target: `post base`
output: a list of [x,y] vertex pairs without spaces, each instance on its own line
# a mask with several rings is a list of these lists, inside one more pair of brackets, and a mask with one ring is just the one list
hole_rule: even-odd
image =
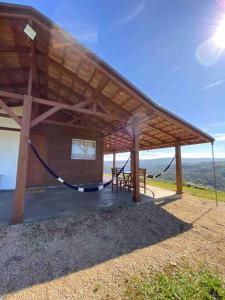
[[23,223],[23,216],[16,216],[11,218],[11,223],[9,224],[14,225],[18,224]]
[[141,199],[139,197],[138,199],[132,198],[132,201],[135,202],[141,202]]
[[181,195],[183,194],[183,191],[176,191],[176,194]]

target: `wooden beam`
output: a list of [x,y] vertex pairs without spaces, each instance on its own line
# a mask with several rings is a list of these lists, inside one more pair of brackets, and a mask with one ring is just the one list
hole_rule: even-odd
[[183,193],[182,176],[182,169],[181,152],[181,147],[179,141],[176,141],[175,149],[176,157],[176,188],[177,186],[176,192],[177,194],[181,194]]
[[132,176],[133,180],[133,201],[135,202],[139,202],[140,200],[140,192],[139,173],[139,136],[138,121],[137,123],[134,119],[133,126],[134,137],[133,144],[133,151],[132,160],[133,158],[132,164],[133,172]]
[[31,96],[30,95],[32,94],[33,78],[33,57],[31,57],[31,64],[29,72],[28,84],[27,89],[27,95]]
[[[107,109],[106,106],[106,104],[112,106],[112,110],[115,111],[121,111],[125,118],[129,119],[130,118],[130,114],[123,108],[122,108],[117,104],[111,100],[111,99],[104,96],[104,101],[103,105],[102,102],[100,105],[100,101],[97,102],[100,108],[100,106],[101,106],[105,107],[105,111]],[[69,95],[66,97],[61,96],[61,99],[66,101],[67,102],[71,102],[70,97],[72,95],[77,98],[77,99],[79,102],[83,100],[83,99],[90,100],[90,98],[85,97],[84,94],[81,95],[74,91],[63,83],[61,83],[61,88],[62,88],[67,91],[68,90],[69,91]],[[44,73],[44,76],[48,77],[51,82],[57,85],[60,84],[58,83],[60,82],[51,76],[47,76],[43,70],[40,70],[43,75]],[[75,74],[74,73],[74,77],[76,76],[78,81],[81,81],[81,79]],[[50,87],[47,88],[50,90],[54,93],[54,89],[53,91]],[[92,89],[94,93],[94,89],[90,86],[88,87],[91,89]],[[84,81],[87,86],[89,82],[85,82],[83,79],[82,81]],[[92,96],[91,98],[93,102],[97,100],[95,100],[94,101]],[[55,95],[55,96],[57,100],[57,95]],[[122,118],[123,117],[119,118],[122,119]]]
[[0,113],[0,117],[7,118],[11,118],[8,114],[2,113]]
[[8,98],[10,98],[18,100],[23,100],[24,98],[24,96],[23,95],[10,92],[0,90],[0,96]]
[[5,53],[19,52],[27,54],[28,53],[30,53],[30,47],[24,46],[18,46],[14,47],[16,46],[4,45],[0,45],[0,52]]
[[16,186],[15,196],[14,200],[13,207],[11,222],[13,224],[15,224],[23,222],[24,208],[24,202],[26,182],[27,174],[28,156],[29,142],[28,144],[30,133],[30,125],[32,109],[32,97],[24,94],[23,110],[23,114],[21,128],[20,138],[19,151],[17,171]]
[[83,106],[83,108],[87,105],[92,103],[93,101],[91,99],[87,99],[85,100],[84,100],[72,106],[74,108],[82,108]]
[[107,85],[109,81],[109,78],[107,77],[105,77],[99,84],[97,88],[94,93],[93,98],[93,100],[96,100],[97,98],[101,93]]
[[32,128],[37,125],[41,122],[43,121],[61,109],[58,107],[52,107],[52,108],[42,114],[33,120],[31,122],[31,128]]
[[[0,70],[1,73],[6,75],[17,74],[25,73],[26,75],[29,71],[29,68],[25,67],[1,67]],[[3,84],[5,83],[1,83],[1,87],[2,85]],[[6,83],[5,86],[7,86]]]
[[54,106],[54,107],[56,106],[60,108],[60,109],[64,109],[68,110],[82,113],[91,115],[102,118],[106,118],[112,120],[120,120],[120,118],[118,117],[112,116],[112,115],[99,112],[95,112],[89,109],[79,108],[80,103],[76,105],[69,105],[45,99],[39,98],[34,97],[33,100],[34,102],[45,105]]
[[0,130],[5,131],[13,131],[20,132],[20,129],[18,128],[14,128],[4,127],[0,127]]
[[63,122],[56,121],[50,120],[45,120],[42,122],[48,124],[52,125],[56,125],[65,127],[69,127],[82,129],[90,131],[92,131],[96,132],[101,133],[99,128],[91,126],[90,128],[90,126],[78,125],[74,124],[70,124]]
[[[38,76],[37,62],[36,47],[35,49],[36,45],[36,41],[33,41],[31,47],[32,54],[33,60],[33,74],[35,86],[35,93],[39,98],[40,96],[40,86]],[[36,112],[38,111],[38,107],[35,107]],[[38,106],[37,104],[36,106]]]
[[[82,93],[82,96],[84,96],[86,92],[88,87],[90,87],[90,84],[94,77],[96,73],[96,69],[94,67],[94,70],[91,75],[89,80],[86,84],[84,89]],[[73,79],[75,80],[76,79],[75,75]],[[77,72],[75,73],[77,73],[79,69],[77,69]],[[82,61],[82,59],[79,60]]]
[[[92,78],[93,75],[94,77],[95,72],[92,74],[90,81],[86,82],[85,80],[81,78],[74,72],[73,72],[64,65],[63,65],[54,58],[49,56],[45,59],[49,60],[50,64],[54,65],[58,68],[63,69],[63,70],[68,76],[73,77],[74,82],[78,81],[82,83],[85,87],[84,92],[82,95],[84,98],[85,91],[87,87],[92,88],[93,92],[93,98],[92,96],[93,101],[97,99],[97,98],[105,87],[109,82],[109,78],[106,76],[100,83],[96,90],[95,90],[89,85]],[[73,88],[73,84],[72,84],[70,88],[66,86],[61,82],[60,84],[62,88],[63,88],[69,91],[69,94],[67,98],[69,100],[71,95],[75,93],[76,92],[71,89]],[[109,98],[107,98],[107,102],[109,102],[113,105],[118,107],[118,105]],[[48,75],[48,76],[54,83],[59,84],[58,80]],[[129,115],[129,114],[125,109],[120,107],[120,111],[122,109],[125,114]],[[44,51],[39,48],[38,47],[39,52],[43,52]],[[43,70],[39,69],[42,72],[47,76]],[[77,96],[80,100],[81,95],[77,95]]]
[[[16,49],[17,47],[17,45],[21,44],[21,39],[18,33],[18,32],[20,33],[21,32],[18,27],[17,24],[16,19],[12,19],[9,23],[9,26],[11,30],[11,33],[15,47]],[[24,55],[20,55],[22,54],[16,50],[17,58],[19,65],[22,66],[26,65],[27,61],[30,58]],[[22,75],[21,73],[20,78],[24,79],[23,80],[24,84],[26,84],[26,78],[23,73]]]
[[19,117],[6,105],[2,99],[0,99],[0,106],[18,125],[21,126],[21,121]]

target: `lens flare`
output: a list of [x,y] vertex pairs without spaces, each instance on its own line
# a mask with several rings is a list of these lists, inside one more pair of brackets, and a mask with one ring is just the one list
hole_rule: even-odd
[[223,49],[225,49],[225,15],[224,17],[219,24],[213,37],[213,41],[216,47]]
[[204,65],[206,66],[210,66],[214,64],[221,58],[225,51],[225,15],[223,15],[220,19],[220,21],[215,23],[217,23],[217,26],[213,26],[212,31],[211,37],[208,39],[204,41],[197,47],[196,52],[196,56],[199,62]]

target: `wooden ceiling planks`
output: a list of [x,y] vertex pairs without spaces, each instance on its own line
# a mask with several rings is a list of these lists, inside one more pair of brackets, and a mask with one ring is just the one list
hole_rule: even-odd
[[[143,94],[115,71],[64,31],[34,9],[24,6],[0,4],[0,32],[1,36],[0,49],[0,89],[16,93],[25,93],[29,71],[29,66],[31,54],[30,43],[23,30],[28,21],[32,19],[32,26],[37,33],[34,46],[35,50],[35,60],[37,73],[36,84],[39,93],[38,97],[45,98],[65,104],[77,104],[89,99],[93,102],[85,107],[94,111],[87,117],[85,108],[78,111],[70,111],[69,117],[64,105],[62,109],[68,116],[68,125],[93,126],[105,137],[105,152],[116,151],[129,151],[132,146],[132,139],[124,128],[138,115],[142,115],[140,138],[140,149],[153,149],[170,146],[174,146],[177,139],[183,145],[210,142],[214,139],[188,123],[165,110]],[[123,130],[121,134],[121,123]],[[57,124],[57,120],[53,121]]]

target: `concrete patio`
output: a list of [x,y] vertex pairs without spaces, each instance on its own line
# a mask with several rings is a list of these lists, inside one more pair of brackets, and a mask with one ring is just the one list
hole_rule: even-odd
[[[31,222],[37,220],[58,216],[74,214],[86,214],[94,211],[103,210],[110,208],[138,205],[132,201],[132,193],[127,191],[111,192],[111,185],[104,190],[99,192],[85,193],[77,192],[65,187],[30,188],[26,190],[25,205],[25,211],[24,222]],[[14,195],[14,191],[0,191],[0,226],[9,224],[10,220],[12,206]],[[170,191],[155,187],[147,187],[146,195],[141,194],[141,198],[142,202],[154,201],[158,202],[167,200],[168,201],[177,199],[177,195]]]

